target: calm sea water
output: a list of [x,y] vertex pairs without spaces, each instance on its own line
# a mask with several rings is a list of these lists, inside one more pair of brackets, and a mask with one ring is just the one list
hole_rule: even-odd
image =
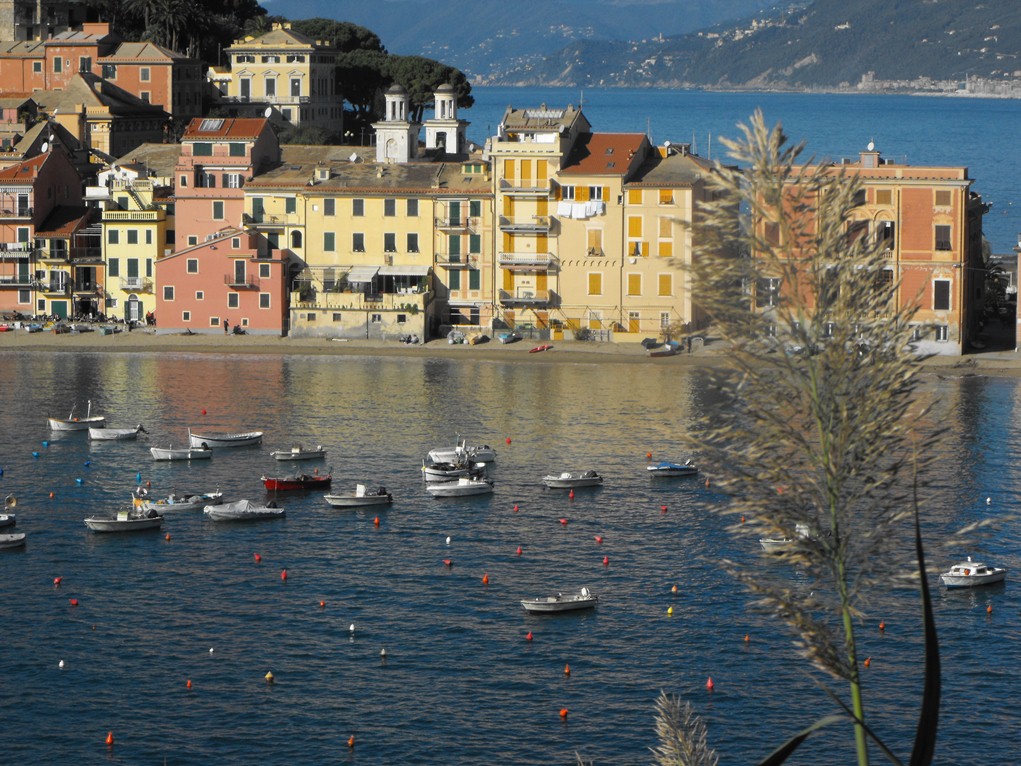
[[[647,764],[654,739],[653,704],[661,688],[686,696],[705,717],[724,763],[751,763],[833,706],[806,676],[781,628],[747,608],[746,597],[715,565],[721,556],[754,562],[755,542],[731,539],[713,511],[725,501],[700,481],[651,482],[644,457],[679,458],[677,438],[694,416],[715,406],[713,390],[698,372],[672,366],[558,365],[407,358],[55,354],[0,354],[0,495],[17,494],[18,529],[29,534],[27,549],[0,554],[0,622],[4,632],[0,715],[9,734],[0,762],[28,764],[395,763],[423,764],[574,763],[576,753],[599,764]],[[979,553],[1012,569],[1007,586],[961,593],[934,592],[943,653],[944,695],[937,763],[1018,763],[1016,670],[1021,665],[1019,528],[1006,524]],[[1021,447],[1015,427],[1021,389],[1012,379],[932,379],[926,384],[949,431],[924,524],[932,540],[978,517],[1017,508]],[[286,498],[287,518],[248,525],[216,525],[191,512],[168,517],[163,534],[94,535],[81,518],[123,507],[139,472],[155,492],[223,490],[229,498],[265,498],[259,476],[289,468],[268,458],[268,451],[296,441],[325,444],[334,473],[337,490],[364,481],[389,487],[396,503],[378,514],[330,509],[316,493]],[[879,593],[860,634],[871,720],[902,755],[912,734],[922,673],[915,595]],[[426,449],[452,443],[457,433],[498,447],[493,497],[437,501],[422,489],[419,466]],[[147,446],[184,443],[187,427],[266,430],[264,447],[224,452],[194,465],[151,462]],[[91,444],[80,434],[50,435],[44,418],[88,401],[116,427],[143,423],[152,435],[137,442]],[[520,598],[589,586],[602,600],[594,613],[548,618],[526,616]],[[605,487],[570,497],[542,488],[540,478],[550,470],[594,468],[606,475]],[[818,765],[849,762],[850,733],[833,731],[790,763]]]
[[1017,126],[1021,120],[1021,100],[864,95],[728,93],[660,90],[474,87],[475,106],[461,113],[470,122],[469,136],[481,144],[487,136],[494,135],[507,106],[530,108],[544,103],[552,107],[581,104],[595,131],[648,133],[654,142],[692,143],[699,154],[724,160],[726,154],[719,137],[738,138],[737,123],[746,123],[756,109],[761,109],[769,125],[780,123],[792,140],[807,142],[807,156],[830,159],[857,158],[871,140],[885,157],[915,165],[965,165],[975,181],[973,189],[994,205],[985,219],[985,230],[995,253],[1010,253],[1017,244],[1021,226],[1021,144],[1016,140]]

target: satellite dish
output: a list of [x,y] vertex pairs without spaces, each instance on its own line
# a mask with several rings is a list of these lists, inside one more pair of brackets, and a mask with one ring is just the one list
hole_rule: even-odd
[[664,141],[664,146],[665,148],[669,148],[671,145],[671,141],[667,140]]
[[47,142],[43,142],[41,146],[41,151],[42,153],[46,153],[48,151],[49,147],[49,143]]
[[267,119],[271,117],[272,113],[272,107],[267,107],[264,112],[264,115]]
[[468,147],[470,153],[474,153],[476,151],[476,147],[474,143],[470,143]]
[[876,148],[874,142],[870,140],[870,141],[867,146],[868,151],[872,151]]

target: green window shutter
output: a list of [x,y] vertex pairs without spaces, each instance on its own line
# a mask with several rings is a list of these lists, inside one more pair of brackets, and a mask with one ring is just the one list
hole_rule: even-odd
[[481,283],[480,272],[478,269],[471,269],[468,271],[469,279],[469,289],[474,290],[480,289],[480,281]]

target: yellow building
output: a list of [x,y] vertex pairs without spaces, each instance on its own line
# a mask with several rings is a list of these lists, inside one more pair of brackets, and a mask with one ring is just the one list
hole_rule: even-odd
[[262,116],[268,112],[271,121],[285,126],[312,125],[321,127],[333,133],[341,133],[343,125],[343,97],[337,92],[335,75],[337,51],[330,43],[315,40],[291,30],[288,25],[275,24],[273,30],[256,38],[250,37],[237,41],[226,50],[231,64],[227,93],[220,101],[236,116]]

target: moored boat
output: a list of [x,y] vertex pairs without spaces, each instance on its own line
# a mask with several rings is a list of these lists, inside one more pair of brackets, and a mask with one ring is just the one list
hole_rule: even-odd
[[0,515],[0,529],[5,528],[12,527],[16,525],[16,515],[13,513],[4,513]]
[[210,493],[200,493],[172,492],[166,497],[154,499],[149,497],[147,492],[143,487],[134,492],[137,507],[145,511],[153,510],[160,514],[171,512],[200,510],[208,505],[217,505],[223,503],[223,494],[220,490]]
[[213,450],[208,448],[205,449],[188,447],[184,448],[175,448],[171,447],[165,448],[151,447],[150,452],[154,460],[166,461],[181,460],[208,459],[212,457]]
[[136,439],[139,433],[149,433],[141,424],[133,428],[121,428],[91,427],[87,428],[89,433],[88,438],[95,441],[112,440],[127,440]]
[[105,533],[141,531],[159,528],[163,522],[163,517],[154,511],[144,511],[133,509],[120,511],[113,517],[92,517],[84,519],[86,526],[94,532]]
[[313,448],[306,448],[299,444],[293,446],[288,450],[277,450],[270,453],[271,457],[279,461],[290,461],[320,459],[325,458],[326,454],[326,450],[321,444]]
[[488,445],[467,445],[466,440],[460,440],[452,449],[439,448],[431,450],[427,453],[427,460],[433,463],[457,463],[461,462],[480,463],[492,462],[496,460],[496,450]]
[[192,448],[227,448],[257,445],[261,443],[263,435],[263,431],[258,431],[231,433],[215,433],[199,434],[189,431],[189,443]]
[[558,593],[554,596],[547,596],[523,600],[519,603],[525,610],[532,613],[542,613],[549,614],[595,608],[598,603],[598,597],[591,593],[587,587],[583,587],[578,593],[566,594]]
[[331,494],[324,495],[324,499],[333,507],[356,507],[391,504],[393,500],[392,495],[384,486],[370,492],[364,484],[357,484],[354,492]]
[[268,491],[288,491],[318,489],[329,487],[332,481],[332,471],[324,475],[318,475],[318,468],[315,474],[296,474],[285,477],[274,477],[262,476],[261,479]]
[[974,562],[969,555],[966,561],[951,566],[950,570],[940,575],[942,582],[948,589],[972,587],[997,583],[1004,581],[1006,573],[1006,568],[990,566],[980,562]]
[[274,502],[264,505],[256,504],[246,498],[235,502],[218,505],[207,505],[203,510],[206,517],[213,521],[245,521],[284,517],[285,509],[277,506]]
[[426,490],[435,497],[457,497],[489,494],[493,492],[493,482],[485,479],[463,477],[454,482],[443,482],[431,483],[426,486]]
[[105,424],[105,416],[91,416],[91,401],[89,401],[87,413],[85,417],[74,417],[75,406],[72,406],[71,412],[67,418],[48,418],[49,428],[54,431],[86,431],[93,427],[103,427]]
[[557,475],[553,474],[543,477],[543,483],[549,488],[567,488],[571,489],[576,488],[598,486],[603,483],[603,479],[595,470],[588,470],[584,471],[565,471]]
[[423,461],[422,471],[426,482],[448,482],[455,481],[461,478],[479,478],[485,475],[485,464],[473,465],[465,461],[453,462],[433,462]]
[[698,473],[698,468],[689,460],[682,464],[666,461],[662,461],[654,465],[648,465],[647,468],[649,475],[655,478],[672,478],[677,477],[692,476]]
[[0,550],[17,548],[25,546],[26,541],[26,533],[22,533],[10,533],[0,534]]

